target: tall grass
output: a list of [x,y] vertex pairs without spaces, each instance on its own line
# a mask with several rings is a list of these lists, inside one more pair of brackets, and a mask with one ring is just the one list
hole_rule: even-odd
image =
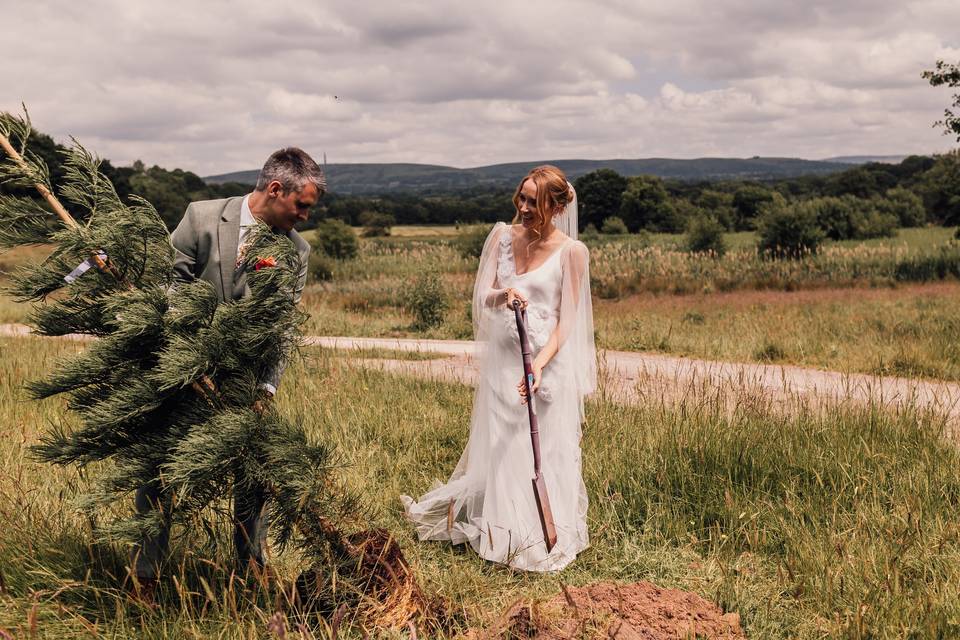
[[619,299],[641,292],[662,292],[675,294],[752,289],[794,290],[827,287],[887,284],[902,282],[922,282],[960,277],[960,244],[949,243],[933,249],[918,250],[896,245],[829,246],[817,254],[797,260],[771,260],[752,250],[731,251],[721,257],[662,249],[656,246],[636,247],[620,244],[601,245],[591,250],[591,275],[594,295],[603,299]]
[[851,291],[839,289],[793,292],[739,292],[674,296],[639,295],[622,301],[599,301],[594,305],[598,342],[609,348],[630,351],[653,351],[707,359],[744,362],[789,363],[850,372],[955,380],[960,380],[960,343],[956,340],[960,326],[960,286],[956,282]]
[[[727,360],[792,363],[868,373],[960,379],[960,354],[953,338],[958,307],[938,292],[924,309],[925,291],[912,289],[912,283],[956,283],[960,269],[960,245],[952,241],[950,228],[902,229],[898,238],[829,244],[821,254],[794,261],[766,260],[755,253],[752,233],[725,234],[732,250],[721,258],[691,254],[678,249],[683,236],[652,234],[589,238],[598,344],[607,348],[661,352]],[[306,328],[310,334],[470,339],[471,335],[470,301],[477,260],[461,256],[454,236],[440,234],[438,229],[426,229],[434,235],[362,240],[358,259],[335,262],[331,281],[309,283],[303,300],[311,318]],[[442,326],[423,328],[409,311],[408,285],[425,274],[438,274],[451,304]],[[824,300],[798,294],[794,299],[773,297],[744,308],[732,294],[739,293],[748,298],[756,291],[823,291]],[[0,297],[0,323],[25,321],[26,308]],[[3,255],[8,266],[43,258],[43,248],[30,248]],[[885,303],[863,291],[884,291]],[[837,288],[850,292],[838,302]]]
[[[559,576],[515,573],[445,544],[417,542],[403,517],[398,495],[420,493],[450,473],[466,441],[472,391],[459,385],[417,380],[358,368],[323,351],[310,351],[288,372],[279,397],[281,408],[303,422],[312,435],[335,444],[342,455],[344,481],[360,490],[374,507],[377,521],[394,531],[425,586],[447,597],[469,624],[481,624],[518,597],[540,597],[557,592],[561,583],[579,585],[598,580],[641,580],[695,591],[740,614],[750,638],[855,638],[954,637],[960,634],[960,459],[937,417],[910,411],[890,415],[876,407],[803,407],[784,414],[744,390],[736,409],[707,389],[692,389],[675,405],[653,398],[634,408],[612,404],[601,391],[588,405],[583,444],[584,474],[591,502],[588,518],[593,545]],[[78,484],[88,481],[74,471],[43,468],[26,458],[25,449],[48,423],[62,418],[61,403],[25,403],[15,394],[18,379],[46,367],[56,354],[76,346],[25,338],[4,341],[0,361],[0,424],[5,425],[0,447],[0,510],[6,527],[0,539],[0,560],[5,586],[0,601],[0,628],[38,637],[89,637],[95,633],[110,637],[262,637],[279,604],[228,581],[230,551],[224,522],[211,515],[212,539],[200,527],[180,539],[156,611],[136,607],[121,591],[124,549],[89,549],[86,523],[69,506]],[[282,555],[273,562],[289,576],[296,559]],[[356,629],[340,637],[360,637]]]

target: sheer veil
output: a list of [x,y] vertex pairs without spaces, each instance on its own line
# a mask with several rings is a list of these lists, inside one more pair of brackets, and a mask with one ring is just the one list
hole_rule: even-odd
[[578,206],[576,192],[572,184],[568,182],[568,187],[573,197],[562,212],[554,218],[554,226],[559,229],[572,239],[577,241],[578,237]]

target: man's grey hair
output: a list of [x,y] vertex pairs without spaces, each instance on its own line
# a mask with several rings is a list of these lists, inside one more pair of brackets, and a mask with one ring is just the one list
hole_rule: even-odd
[[320,193],[325,192],[327,185],[325,176],[321,167],[303,150],[295,147],[287,147],[274,152],[267,160],[260,171],[256,186],[256,191],[265,191],[270,182],[279,181],[285,193],[301,191],[308,182],[314,183]]

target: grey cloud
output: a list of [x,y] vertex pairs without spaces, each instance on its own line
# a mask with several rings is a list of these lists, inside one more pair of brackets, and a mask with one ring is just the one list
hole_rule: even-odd
[[960,58],[955,25],[960,23],[960,8],[954,0],[865,0],[790,2],[767,0],[649,0],[491,2],[473,5],[421,1],[374,5],[348,0],[206,3],[37,0],[6,9],[12,28],[0,43],[1,110],[16,110],[25,99],[39,128],[63,139],[73,133],[99,154],[125,164],[135,159],[208,173],[255,167],[278,145],[297,144],[336,161],[413,161],[467,166],[555,157],[703,156],[768,154],[816,157],[854,153],[924,152],[943,149],[950,143],[929,126],[940,115],[950,93],[927,88],[918,74],[939,56]]
[[468,29],[467,24],[442,14],[437,16],[425,11],[404,11],[395,6],[393,12],[378,13],[376,20],[364,26],[364,30],[371,38],[374,43],[397,48],[429,40],[466,33]]

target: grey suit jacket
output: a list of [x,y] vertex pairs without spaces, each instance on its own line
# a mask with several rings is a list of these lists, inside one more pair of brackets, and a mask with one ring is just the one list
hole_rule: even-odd
[[[242,196],[224,199],[193,202],[187,208],[181,221],[171,235],[171,241],[175,251],[174,274],[177,279],[188,282],[199,278],[213,284],[221,302],[235,298],[233,284],[239,238]],[[295,231],[290,231],[287,235],[294,244],[301,260],[298,282],[294,294],[294,302],[299,303],[305,284],[311,246]],[[274,374],[264,381],[277,388],[284,363],[279,363]]]

